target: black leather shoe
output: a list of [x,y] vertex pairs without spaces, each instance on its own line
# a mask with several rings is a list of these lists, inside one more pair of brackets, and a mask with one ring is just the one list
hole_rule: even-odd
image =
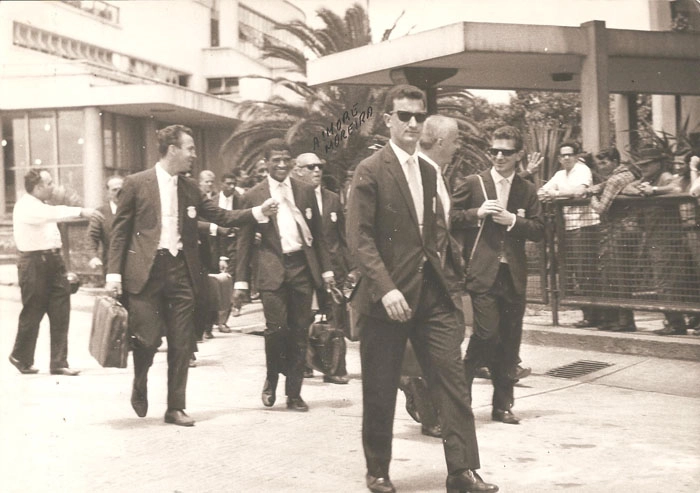
[[366,484],[369,490],[374,493],[395,493],[396,491],[391,481],[388,477],[375,477],[368,474],[366,476]]
[[10,363],[14,365],[18,370],[22,374],[35,374],[39,372],[39,369],[31,365],[26,365],[22,363],[17,359],[10,355],[9,358]]
[[218,326],[218,331],[222,333],[231,333],[232,331],[230,327],[229,328],[226,324],[222,324]]
[[515,369],[508,373],[508,378],[517,383],[520,379],[528,377],[531,373],[531,368],[523,367],[519,365],[515,367]]
[[457,493],[484,492],[494,493],[499,490],[498,486],[484,482],[480,476],[475,472],[477,471],[467,469],[458,474],[449,474],[446,481],[446,487],[447,493]]
[[264,406],[268,407],[272,407],[276,400],[276,391],[277,381],[272,382],[269,378],[265,380],[264,386],[261,397],[263,402]]
[[327,383],[340,384],[348,384],[349,380],[347,376],[342,376],[338,375],[332,376],[325,375],[324,374],[323,381]]
[[491,373],[488,367],[481,367],[476,369],[475,374],[475,378],[487,379],[491,379]]
[[195,422],[192,418],[187,415],[183,410],[177,409],[168,409],[165,414],[164,419],[165,423],[174,424],[180,426],[189,427],[194,426]]
[[653,332],[658,335],[687,335],[687,329],[683,328],[680,328],[672,326],[666,326],[662,329],[654,330]]
[[607,330],[614,332],[635,332],[637,329],[635,325],[629,326],[613,325]]
[[54,375],[75,376],[79,375],[80,371],[79,370],[75,370],[65,367],[63,368],[55,368],[50,370],[50,374]]
[[438,438],[442,438],[441,426],[439,424],[432,426],[430,426],[422,425],[421,430],[422,435]]
[[205,331],[204,335],[204,339],[213,339],[214,337],[213,333],[210,329],[210,331]]
[[135,385],[132,388],[131,403],[132,407],[136,413],[138,417],[145,417],[148,409],[147,390],[146,388],[140,389]]
[[287,409],[299,412],[307,412],[309,409],[308,405],[304,401],[301,397],[287,397]]
[[506,424],[520,424],[520,419],[513,414],[511,410],[502,410],[494,409],[492,412],[492,418],[494,421],[498,421],[502,422]]
[[573,327],[580,328],[585,328],[594,327],[597,325],[596,324],[586,319],[583,319],[573,324]]
[[314,374],[313,369],[307,367],[306,369],[305,367],[303,374],[303,378],[313,378],[314,376]]

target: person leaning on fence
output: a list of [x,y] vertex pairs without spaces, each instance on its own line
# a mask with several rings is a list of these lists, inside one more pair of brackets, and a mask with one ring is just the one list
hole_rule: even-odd
[[[102,282],[106,273],[106,268],[112,224],[117,207],[118,201],[118,196],[123,184],[123,178],[119,176],[113,176],[108,179],[106,185],[108,203],[97,208],[98,214],[94,214],[90,219],[87,233],[88,241],[88,247],[91,254],[89,265],[92,269],[102,268]],[[101,247],[102,254],[99,253]]]
[[89,218],[96,212],[92,209],[49,204],[44,202],[52,198],[54,187],[53,179],[47,170],[30,169],[24,177],[25,194],[20,197],[13,209],[13,233],[18,253],[18,277],[23,307],[19,315],[17,335],[9,361],[23,374],[34,374],[39,371],[34,365],[35,349],[41,320],[48,313],[50,325],[50,373],[56,375],[76,376],[80,372],[69,368],[67,357],[71,305],[70,300],[71,288],[61,252],[62,244],[57,222],[79,217]]
[[[596,157],[603,167],[613,168],[606,180],[586,190],[585,195],[591,197],[590,205],[601,217],[601,232],[598,255],[599,259],[598,268],[600,288],[599,297],[613,301],[630,299],[635,283],[635,256],[640,238],[640,234],[636,209],[628,202],[615,202],[614,200],[626,186],[641,177],[641,172],[633,163],[620,164],[620,155],[616,148],[612,147],[600,151]],[[628,332],[636,331],[633,310],[624,308],[602,308],[599,330]]]
[[[680,241],[681,227],[680,212],[676,203],[661,201],[656,201],[639,207],[640,226],[643,232],[642,242],[640,246],[640,255],[649,259],[652,277],[652,288],[659,300],[671,302],[681,293],[681,279],[684,262],[684,243]],[[679,181],[670,172],[670,158],[660,149],[651,147],[640,149],[636,156],[635,164],[640,168],[642,176],[624,188],[622,193],[626,195],[648,197],[652,197],[681,192]],[[666,311],[664,327],[654,332],[661,335],[675,335],[686,334],[685,321],[682,313]]]
[[[597,253],[600,220],[598,214],[588,205],[569,205],[562,207],[565,233],[564,240],[565,249],[561,253],[566,257],[566,291],[570,294],[587,297],[595,296],[597,292]],[[572,141],[563,141],[559,147],[559,160],[561,168],[538,190],[538,196],[542,202],[550,202],[556,199],[562,199],[582,197],[586,189],[593,185],[592,171],[579,156],[579,145]],[[573,325],[578,328],[595,327],[600,323],[600,311],[594,307],[582,307],[583,318]]]

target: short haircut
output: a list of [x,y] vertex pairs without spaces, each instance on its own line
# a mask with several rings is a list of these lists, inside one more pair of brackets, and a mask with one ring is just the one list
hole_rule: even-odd
[[119,180],[123,182],[124,180],[124,178],[122,176],[118,175],[114,175],[112,176],[111,176],[106,180],[105,185],[106,188],[109,189],[110,182],[111,182],[114,180]]
[[450,127],[459,129],[457,123],[454,119],[441,115],[431,115],[426,119],[420,139],[420,145],[422,150],[430,150],[440,138],[447,134]]
[[224,182],[228,179],[236,180],[237,176],[232,173],[226,172],[228,173],[224,173],[221,177],[221,181]]
[[612,146],[611,147],[605,148],[601,150],[597,153],[595,157],[599,160],[608,160],[613,161],[620,162],[620,156],[619,152],[616,147]]
[[207,178],[205,177],[210,177],[215,180],[215,174],[212,170],[205,169],[200,172],[198,176],[199,180],[201,181],[205,179]]
[[180,138],[183,133],[193,137],[192,130],[188,127],[179,124],[169,126],[162,129],[157,132],[159,147],[159,152],[161,157],[166,155],[170,145],[180,146]]
[[272,152],[281,152],[285,151],[289,152],[291,157],[291,150],[289,145],[282,139],[278,138],[275,138],[270,140],[264,145],[263,150],[263,155],[265,160],[269,160]]
[[423,102],[423,106],[427,108],[426,98],[425,93],[420,89],[418,87],[406,84],[400,84],[402,85],[393,86],[386,94],[385,98],[384,113],[391,113],[394,109],[394,100],[405,99],[419,100]]
[[561,142],[558,147],[560,152],[563,147],[570,147],[573,149],[573,153],[575,154],[579,154],[580,150],[578,143],[572,140],[568,140]]
[[41,173],[46,170],[40,169],[31,169],[24,175],[24,183],[25,189],[28,193],[32,193],[34,189],[37,185],[43,181]]
[[515,150],[520,151],[523,147],[523,140],[520,131],[516,128],[512,126],[502,126],[494,131],[492,138],[492,140],[513,140],[515,144]]

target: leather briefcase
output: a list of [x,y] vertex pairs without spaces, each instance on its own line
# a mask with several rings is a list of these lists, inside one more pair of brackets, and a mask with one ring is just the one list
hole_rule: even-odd
[[309,330],[309,338],[307,348],[307,365],[318,371],[328,375],[335,374],[341,361],[343,361],[346,353],[346,346],[343,332],[337,329],[330,323],[326,319],[321,321],[312,323]]
[[129,349],[128,324],[128,313],[118,300],[108,296],[101,296],[96,298],[93,313],[92,325],[89,343],[89,352],[102,367],[126,368]]

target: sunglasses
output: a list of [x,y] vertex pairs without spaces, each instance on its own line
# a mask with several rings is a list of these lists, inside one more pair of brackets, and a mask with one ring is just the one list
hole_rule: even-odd
[[323,170],[323,165],[320,163],[311,163],[313,164],[309,164],[300,166],[302,168],[306,169],[310,171],[314,170],[316,168],[320,169],[318,170]]
[[428,115],[424,112],[416,113],[405,111],[394,111],[390,114],[396,114],[398,118],[401,122],[409,122],[413,116],[417,123],[424,123]]
[[510,149],[490,148],[487,152],[493,157],[497,157],[500,152],[504,157],[509,157],[517,153],[519,151],[514,149]]

